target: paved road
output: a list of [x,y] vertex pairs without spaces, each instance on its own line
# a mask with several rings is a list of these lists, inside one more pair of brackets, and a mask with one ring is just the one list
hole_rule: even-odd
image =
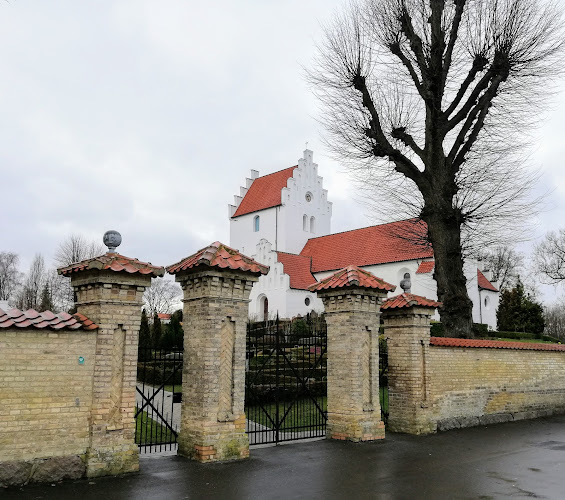
[[128,499],[312,499],[487,499],[528,498],[565,499],[565,416],[452,431],[424,437],[389,434],[384,442],[357,444],[325,440],[267,448],[254,448],[250,459],[242,462],[204,465],[195,463],[181,457],[141,458],[141,473],[121,477],[74,481],[48,486],[33,485],[0,491],[0,498],[17,499],[97,500]]

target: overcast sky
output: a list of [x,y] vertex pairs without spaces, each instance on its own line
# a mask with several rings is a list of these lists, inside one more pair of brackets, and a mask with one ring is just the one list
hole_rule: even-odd
[[[18,252],[25,269],[36,252],[42,252],[49,264],[59,243],[72,232],[100,241],[105,230],[116,229],[123,235],[120,253],[166,266],[216,240],[229,243],[228,205],[253,168],[263,175],[295,164],[308,141],[333,204],[332,232],[371,225],[345,172],[328,155],[320,140],[321,129],[316,121],[316,103],[304,79],[303,67],[310,66],[322,25],[343,2],[339,0],[210,0],[205,2],[137,0],[12,0],[0,3],[0,170],[2,209],[0,219],[0,251]],[[542,170],[541,188],[552,190],[532,241],[551,228],[565,227],[565,83],[540,130],[531,163]]]

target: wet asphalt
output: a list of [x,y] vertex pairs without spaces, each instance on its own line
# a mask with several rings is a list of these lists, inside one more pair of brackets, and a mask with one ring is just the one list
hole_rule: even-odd
[[0,490],[0,499],[112,500],[117,499],[367,499],[475,499],[535,498],[565,499],[565,415],[548,418],[451,431],[429,436],[412,436],[389,433],[385,441],[360,444],[325,440],[265,448],[251,448],[251,459],[241,462],[202,465],[177,456],[141,459],[141,472],[127,476],[71,481],[50,485],[31,485]]

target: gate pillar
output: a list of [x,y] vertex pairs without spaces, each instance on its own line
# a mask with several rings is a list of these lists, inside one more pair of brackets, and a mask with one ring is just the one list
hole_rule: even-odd
[[249,441],[245,429],[246,420],[244,410],[245,384],[245,350],[249,295],[252,287],[259,275],[267,273],[268,267],[258,263],[219,242],[216,242],[166,269],[174,275],[183,288],[183,325],[184,333],[183,394],[180,431],[178,438],[178,454],[203,462],[232,460],[246,458],[249,454]]
[[379,345],[378,341],[380,306],[388,291],[392,291],[396,288],[372,274],[355,266],[351,266],[338,271],[324,280],[309,287],[310,291],[315,291],[324,303],[328,333],[327,362],[328,405],[327,438],[355,441],[370,441],[384,438],[385,432],[384,424],[381,419],[379,392]]
[[430,418],[431,407],[429,399],[428,374],[427,360],[430,342],[430,321],[435,309],[440,303],[413,294],[406,293],[386,300],[382,307],[385,334],[388,346],[388,367],[389,408],[388,427],[391,431],[413,434],[424,434],[435,432],[435,427]]
[[123,256],[114,251],[121,241],[121,236],[116,231],[109,231],[104,236],[104,243],[110,247],[106,254],[58,269],[59,274],[69,277],[75,294],[75,305],[78,313],[83,314],[100,326],[97,332],[89,439],[89,447],[86,453],[86,476],[93,477],[133,472],[139,470],[139,452],[135,440],[135,404],[138,340],[143,292],[151,283],[151,278],[164,275],[164,268]]

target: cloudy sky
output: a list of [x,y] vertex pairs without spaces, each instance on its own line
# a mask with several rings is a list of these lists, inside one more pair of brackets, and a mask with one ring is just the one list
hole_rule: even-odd
[[[321,143],[315,101],[304,79],[304,68],[312,63],[315,42],[320,39],[321,27],[343,0],[210,0],[204,3],[193,0],[85,0],[11,0],[0,3],[0,125],[1,129],[0,172],[2,207],[0,218],[0,251],[18,252],[24,269],[38,251],[50,262],[59,243],[73,232],[99,241],[107,229],[117,229],[124,236],[120,252],[161,265],[170,264],[215,240],[229,241],[228,205],[252,168],[266,174],[295,164],[308,141],[334,205],[332,231],[342,231],[373,223],[355,199],[355,190],[344,172]],[[565,226],[565,82],[538,134],[531,163],[542,171],[541,188],[551,190],[545,212],[540,215],[533,241],[549,229]]]

